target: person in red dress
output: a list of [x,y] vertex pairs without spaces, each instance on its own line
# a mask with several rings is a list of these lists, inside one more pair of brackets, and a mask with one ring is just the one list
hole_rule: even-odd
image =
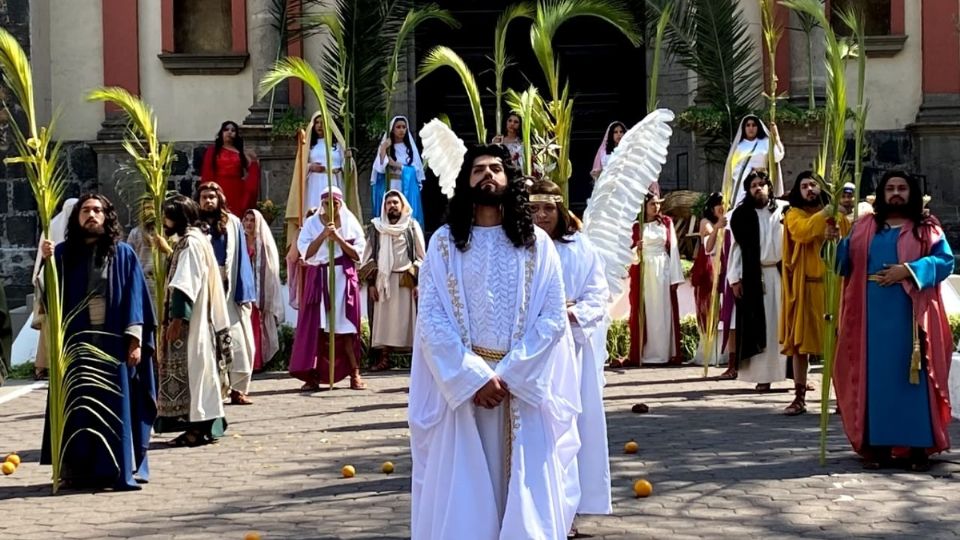
[[247,209],[256,209],[259,192],[260,169],[257,158],[252,150],[244,148],[244,142],[239,130],[238,124],[232,121],[227,121],[222,124],[216,138],[215,143],[207,148],[202,165],[200,183],[211,181],[220,185],[224,193],[231,212],[241,216]]

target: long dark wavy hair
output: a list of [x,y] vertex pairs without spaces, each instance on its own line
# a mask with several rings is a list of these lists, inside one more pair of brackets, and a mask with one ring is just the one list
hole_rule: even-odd
[[217,229],[216,234],[220,235],[225,233],[227,225],[229,221],[229,209],[224,192],[219,184],[212,182],[204,182],[198,188],[195,202],[196,202],[199,208],[201,196],[206,191],[216,191],[219,202],[219,209],[220,215],[217,224]]
[[510,112],[505,116],[502,128],[504,136],[508,134],[506,126],[508,121],[511,117],[515,117],[519,122],[516,135],[518,139],[522,139],[523,135],[523,129],[522,118],[518,113],[514,112]]
[[228,120],[222,123],[215,140],[214,158],[212,164],[213,169],[216,173],[217,165],[217,159],[223,147],[223,132],[226,127],[232,125],[236,131],[236,135],[234,141],[234,147],[238,150],[241,163],[242,174],[246,173],[249,163],[244,150],[244,143],[241,135],[239,126],[236,122]]
[[[805,180],[815,178],[812,171],[807,170],[799,173],[792,188],[788,195],[788,202],[791,208],[802,208],[809,207],[801,192],[801,183]],[[825,190],[821,190],[818,203],[821,207],[830,204],[830,196]]]
[[776,206],[776,197],[772,194],[773,185],[766,172],[767,171],[754,169],[747,176],[744,180],[743,188],[746,193],[746,195],[740,204],[742,205],[748,203],[755,206],[757,202],[750,191],[750,187],[753,180],[758,177],[763,179],[769,190],[767,208],[773,210]]
[[205,227],[207,223],[200,221],[200,213],[199,206],[192,198],[179,194],[171,197],[166,200],[163,207],[163,214],[165,218],[171,220],[174,224],[173,230],[182,237],[185,234],[188,227]]
[[474,202],[471,195],[470,178],[474,160],[482,156],[492,156],[502,161],[507,179],[507,187],[503,195],[502,204],[503,219],[502,226],[506,235],[515,247],[532,247],[535,242],[535,227],[529,205],[525,180],[516,164],[512,161],[509,151],[503,145],[480,145],[467,150],[460,173],[457,178],[454,195],[449,204],[445,221],[449,227],[456,246],[461,252],[469,249],[474,221]]
[[701,219],[707,219],[711,224],[716,224],[720,217],[715,214],[714,209],[717,205],[722,204],[723,200],[722,194],[718,192],[713,192],[708,195],[700,216]]
[[71,256],[84,256],[90,247],[86,242],[87,236],[85,230],[80,222],[80,212],[85,202],[94,199],[99,201],[103,207],[104,216],[103,233],[94,244],[96,263],[101,266],[106,258],[116,254],[116,243],[122,239],[122,232],[117,214],[114,206],[104,195],[90,192],[81,196],[71,212],[68,221],[65,239],[65,253]]
[[[323,117],[320,115],[318,115],[310,126],[310,146],[311,150],[316,144],[319,139],[319,137],[316,132],[315,126],[317,120],[323,122]],[[338,144],[335,138],[331,134],[332,142],[331,147],[334,151],[338,148]],[[328,131],[326,126],[324,123],[324,129],[325,139],[327,136]]]
[[760,118],[755,115],[750,114],[744,117],[741,122],[741,140],[746,140],[746,120],[752,120],[756,123],[757,127],[757,133],[756,140],[765,139],[767,135],[762,125]]
[[920,225],[934,225],[938,223],[935,218],[924,216],[923,205],[923,196],[919,183],[916,178],[903,171],[897,170],[890,170],[885,173],[877,185],[876,192],[876,198],[873,205],[874,209],[874,217],[878,230],[883,230],[889,227],[886,222],[892,209],[885,199],[885,186],[893,178],[902,178],[906,180],[910,191],[906,205],[903,209],[904,217],[912,222],[914,226],[914,236],[920,240]]
[[[555,203],[558,214],[558,221],[553,231],[547,231],[552,239],[559,242],[566,243],[571,242],[566,237],[572,235],[581,230],[582,225],[568,210],[562,201]],[[543,179],[536,182],[528,190],[529,195],[539,194],[546,195],[562,196],[562,191],[560,187],[550,180]]]
[[610,154],[614,151],[616,147],[614,144],[613,137],[612,135],[615,128],[620,127],[623,131],[625,135],[627,129],[624,123],[617,121],[611,124],[608,128],[606,135],[607,135],[606,146],[605,150],[606,154]]
[[391,144],[388,149],[388,153],[391,159],[396,160],[396,154],[394,148],[393,130],[397,122],[402,121],[407,125],[407,131],[405,132],[404,139],[408,152],[406,163],[406,165],[413,165],[413,146],[411,137],[410,124],[408,120],[404,117],[400,117],[393,121],[389,127],[388,138]]

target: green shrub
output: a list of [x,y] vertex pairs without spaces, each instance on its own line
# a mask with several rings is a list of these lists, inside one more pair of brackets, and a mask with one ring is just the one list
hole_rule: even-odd
[[950,315],[948,318],[949,323],[952,333],[954,348],[956,348],[957,343],[960,342],[960,313],[955,315]]
[[[613,321],[608,331],[607,338],[607,350],[609,357],[613,359],[626,357],[629,353],[630,341],[628,322],[626,319]],[[695,356],[700,337],[695,315],[688,315],[680,320],[680,345],[684,361],[691,361]]]

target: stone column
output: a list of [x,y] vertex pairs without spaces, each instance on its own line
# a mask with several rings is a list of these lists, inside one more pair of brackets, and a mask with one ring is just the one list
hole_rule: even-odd
[[[253,72],[253,92],[254,100],[249,109],[250,113],[244,120],[244,125],[264,125],[268,123],[270,107],[270,94],[261,99],[257,99],[260,79],[276,64],[278,46],[280,42],[278,30],[274,26],[274,21],[269,9],[269,0],[246,0],[246,15],[248,30],[248,42],[249,62]],[[276,88],[274,99],[274,117],[286,110],[289,99],[287,83],[283,83]]]
[[810,65],[808,62],[812,59],[814,97],[817,103],[822,104],[825,99],[825,88],[826,72],[824,60],[825,54],[825,40],[823,28],[818,27],[814,28],[810,37],[812,47],[808,55],[807,37],[801,29],[800,20],[796,13],[791,11],[788,28],[784,31],[790,34],[789,47],[791,60],[789,73],[790,87],[790,101],[804,108],[808,102],[810,82],[808,69]]

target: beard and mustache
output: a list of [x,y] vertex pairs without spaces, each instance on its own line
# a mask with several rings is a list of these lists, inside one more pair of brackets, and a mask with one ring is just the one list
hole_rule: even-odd
[[90,218],[83,226],[84,236],[87,238],[96,238],[104,235],[105,231],[103,224],[97,223]]
[[502,205],[506,191],[506,187],[502,188],[490,180],[485,180],[470,188],[471,196],[473,200],[474,204],[482,206],[498,206]]

